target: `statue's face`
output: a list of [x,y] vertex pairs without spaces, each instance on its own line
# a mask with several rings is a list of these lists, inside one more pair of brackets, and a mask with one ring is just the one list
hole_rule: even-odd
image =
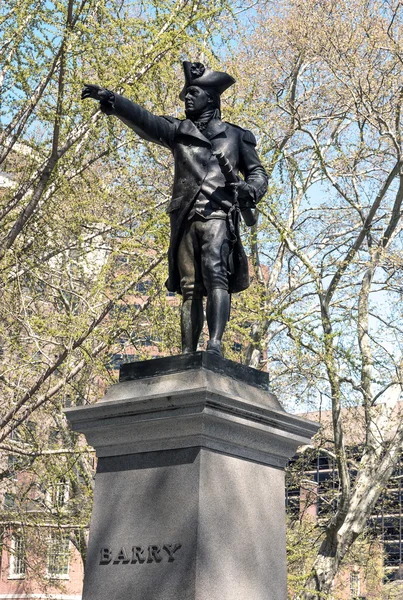
[[212,100],[209,94],[201,88],[197,86],[189,86],[186,91],[185,100],[185,109],[186,113],[190,116],[195,116],[202,113],[212,101]]

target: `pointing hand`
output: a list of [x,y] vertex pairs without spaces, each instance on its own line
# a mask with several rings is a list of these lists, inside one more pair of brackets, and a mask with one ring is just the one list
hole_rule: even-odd
[[114,110],[114,102],[115,98],[114,93],[95,84],[85,84],[82,91],[81,95],[81,99],[92,98],[99,101],[101,110],[103,112],[106,114],[113,114]]
[[95,84],[85,84],[81,94],[81,99],[92,98],[99,101],[108,101],[110,98],[111,92]]

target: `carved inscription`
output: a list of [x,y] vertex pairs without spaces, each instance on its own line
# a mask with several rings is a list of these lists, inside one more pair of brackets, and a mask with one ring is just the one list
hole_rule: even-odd
[[139,546],[134,546],[129,550],[122,546],[118,551],[113,550],[109,547],[102,547],[100,551],[100,565],[119,564],[138,564],[149,563],[174,562],[177,551],[183,546],[179,543],[173,543],[175,544],[151,545],[145,547]]

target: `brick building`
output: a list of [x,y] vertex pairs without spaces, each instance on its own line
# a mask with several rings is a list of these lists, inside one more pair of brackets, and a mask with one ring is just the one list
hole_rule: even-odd
[[[309,518],[319,524],[328,519],[336,505],[339,484],[337,467],[331,445],[327,449],[325,443],[322,448],[311,448],[291,461],[286,486],[286,504],[287,512],[291,519]],[[367,550],[369,554],[377,553],[381,562],[384,582],[403,579],[403,491],[402,487],[403,473],[403,455],[393,473],[386,488],[381,494],[369,520],[367,529],[371,543]],[[353,481],[355,474],[355,466],[361,455],[363,442],[365,438],[361,415],[363,409],[359,407],[343,408],[343,419],[346,426],[350,473]],[[375,596],[367,593],[365,570],[353,562],[341,575],[336,585],[344,589],[339,598],[370,600]],[[320,421],[322,425],[322,439],[331,439],[331,411],[323,411],[319,413],[305,413],[304,417]],[[295,465],[297,476],[293,476],[293,465]]]

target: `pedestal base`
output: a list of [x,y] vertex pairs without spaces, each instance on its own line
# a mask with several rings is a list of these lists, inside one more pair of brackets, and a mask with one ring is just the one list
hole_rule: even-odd
[[91,538],[82,600],[286,600],[286,578],[284,488],[283,471],[200,448],[191,448],[100,459],[96,481],[95,507],[91,523]]

